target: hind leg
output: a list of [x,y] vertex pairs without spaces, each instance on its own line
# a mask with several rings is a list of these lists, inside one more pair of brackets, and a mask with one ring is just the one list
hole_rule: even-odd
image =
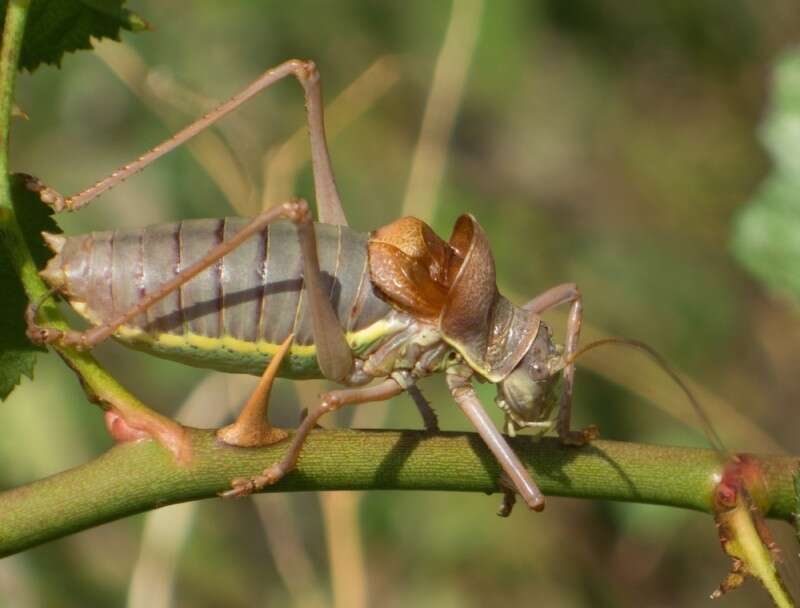
[[320,222],[343,225],[347,224],[336,186],[325,135],[320,75],[313,61],[292,59],[266,71],[248,86],[213,110],[145,153],[137,159],[119,168],[90,187],[72,196],[66,197],[29,175],[28,189],[38,193],[42,201],[51,206],[55,211],[76,210],[86,205],[99,195],[137,173],[156,160],[171,151],[207,128],[265,89],[289,76],[294,76],[303,88],[304,92],[316,196]]
[[[75,196],[65,197],[35,178],[28,176],[27,188],[38,193],[41,199],[57,211],[79,209],[102,193],[143,169],[158,158],[174,149],[235,109],[261,91],[288,76],[294,76],[304,89],[314,178],[320,220],[328,223],[346,225],[334,177],[325,137],[322,98],[319,72],[312,61],[289,60],[267,71],[247,87],[214,110],[138,158]],[[298,230],[303,247],[305,279],[310,297],[315,333],[322,346],[320,350],[320,364],[326,374],[335,379],[349,371],[352,363],[351,355],[338,321],[331,323],[336,317],[328,299],[323,297],[312,222],[305,206],[303,227]],[[36,317],[36,306],[30,306],[27,312],[28,334],[34,342],[88,349],[111,335],[116,328],[128,321],[186,281],[236,246],[229,243],[206,255],[207,265],[198,265],[194,274],[175,277],[176,281],[164,285],[154,297],[141,303],[128,314],[85,332],[57,329],[38,325]],[[240,242],[270,221],[271,210],[259,216],[234,239]],[[133,412],[149,424],[166,428],[166,423],[152,411],[150,416],[140,413],[146,410],[143,405]],[[180,427],[169,432],[176,437],[180,434]],[[287,211],[281,205],[277,214]],[[131,409],[123,404],[119,409]]]

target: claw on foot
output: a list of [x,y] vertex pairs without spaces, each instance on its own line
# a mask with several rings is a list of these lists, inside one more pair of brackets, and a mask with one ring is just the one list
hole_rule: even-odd
[[260,475],[249,478],[236,478],[232,480],[230,489],[219,494],[222,498],[244,497],[260,490],[267,486],[274,484],[284,476],[285,472],[280,464],[276,463],[267,469]]
[[591,425],[584,429],[579,431],[569,431],[565,433],[560,433],[559,436],[561,443],[565,445],[579,447],[587,444],[599,437],[599,431],[596,425]]
[[509,517],[516,502],[516,497],[517,493],[513,484],[506,474],[502,473],[499,479],[498,484],[503,495],[503,499],[497,512],[497,516],[505,518]]
[[30,341],[37,345],[43,345],[55,342],[61,338],[62,334],[60,330],[29,324],[26,330],[26,334]]
[[516,502],[516,494],[513,490],[503,489],[503,499],[497,512],[497,516],[505,518],[509,517]]
[[59,346],[73,346],[80,350],[84,350],[88,347],[84,342],[84,333],[71,330],[61,330],[56,328],[39,325],[35,320],[36,312],[36,306],[29,304],[26,313],[26,335],[34,344],[38,345],[55,344]]
[[53,344],[62,347],[73,347],[79,351],[84,351],[90,348],[86,341],[84,333],[71,330],[64,331],[54,328],[41,326],[36,324],[29,324],[26,330],[26,334],[33,343],[39,345]]
[[40,325],[36,320],[39,304],[30,303],[27,308],[25,314],[26,326],[26,336],[35,344],[40,345],[53,344],[64,347],[73,347],[81,351],[91,348],[92,344],[92,339],[95,333],[96,328],[83,332],[72,330],[63,330],[51,327]]
[[233,498],[244,497],[256,491],[256,488],[253,479],[237,478],[231,481],[231,489],[220,493],[219,496],[225,498]]
[[27,307],[25,312],[26,330],[27,337],[36,345],[43,345],[54,340],[53,333],[59,331],[54,329],[41,326],[36,322],[37,310],[37,306],[30,302]]

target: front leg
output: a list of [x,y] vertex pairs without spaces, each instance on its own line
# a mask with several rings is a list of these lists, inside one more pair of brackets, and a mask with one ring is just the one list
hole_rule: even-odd
[[544,510],[545,502],[543,494],[525,467],[486,413],[477,397],[469,379],[471,372],[457,366],[448,370],[447,377],[447,383],[453,397],[462,410],[475,427],[513,485],[524,501],[532,510],[539,511]]

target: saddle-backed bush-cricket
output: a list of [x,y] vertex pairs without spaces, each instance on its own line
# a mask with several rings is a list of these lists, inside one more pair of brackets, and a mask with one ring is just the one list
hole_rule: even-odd
[[[497,385],[496,403],[505,413],[508,432],[529,428],[541,434],[555,427],[562,442],[579,445],[594,437],[594,429],[576,432],[569,429],[574,373],[582,315],[581,295],[574,284],[560,285],[517,307],[498,292],[490,244],[475,217],[460,216],[447,242],[419,219],[404,218],[364,235],[347,227],[326,145],[319,74],[312,61],[290,60],[268,71],[228,101],[134,161],[75,196],[65,197],[31,177],[27,185],[57,211],[78,209],[212,124],[270,85],[293,75],[301,84],[305,94],[315,192],[320,223],[314,223],[305,200],[288,200],[248,220],[236,218],[191,221],[76,236],[44,235],[55,254],[41,274],[93,327],[85,331],[62,331],[37,324],[37,306],[28,308],[29,336],[35,341],[89,349],[111,336],[134,348],[193,365],[233,372],[263,374],[260,384],[235,423],[218,431],[219,439],[235,446],[265,445],[283,440],[288,434],[269,425],[266,408],[273,378],[328,378],[346,387],[322,394],[319,408],[309,413],[294,433],[283,459],[252,478],[234,480],[226,495],[245,495],[277,481],[295,466],[306,437],[323,414],[353,404],[387,399],[408,390],[431,428],[428,405],[414,387],[418,378],[443,372],[453,398],[483,438],[503,469],[508,508],[512,489],[535,511],[544,508],[544,498],[532,478],[485,412],[471,384],[476,379]],[[540,319],[541,312],[559,305],[570,305],[565,346],[554,346],[549,328]],[[131,434],[137,432],[137,422],[123,420]]]

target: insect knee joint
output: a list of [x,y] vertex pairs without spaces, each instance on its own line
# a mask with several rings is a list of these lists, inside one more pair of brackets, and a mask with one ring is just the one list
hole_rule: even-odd
[[295,71],[297,77],[304,86],[319,80],[319,72],[315,63],[313,60],[298,60],[298,65]]
[[309,205],[304,199],[294,199],[288,202],[282,204],[282,215],[296,224],[302,224],[311,223],[312,220]]
[[327,393],[322,396],[320,408],[326,412],[326,413],[335,411],[342,407],[344,404],[336,393]]
[[59,193],[46,185],[37,177],[27,174],[20,174],[25,181],[25,186],[28,190],[37,194],[43,203],[53,208],[57,212],[64,210],[67,205],[64,197]]
[[56,340],[61,336],[54,335],[54,330],[36,326],[38,327],[28,327],[26,334],[29,339],[36,345],[43,345]]

